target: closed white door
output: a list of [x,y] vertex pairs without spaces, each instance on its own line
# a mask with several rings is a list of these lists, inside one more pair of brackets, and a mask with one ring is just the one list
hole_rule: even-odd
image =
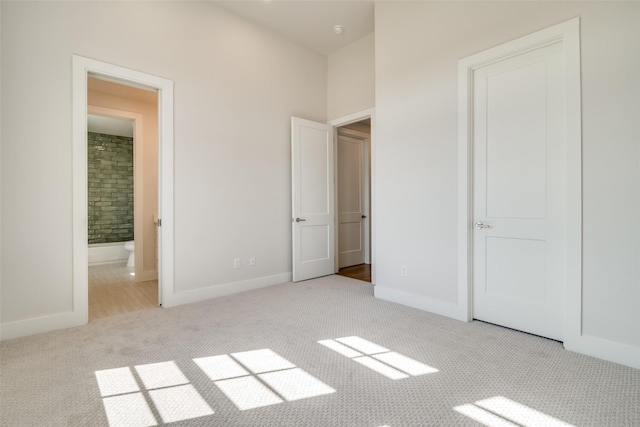
[[341,268],[365,263],[365,224],[366,218],[364,186],[364,140],[339,135],[337,144],[338,154],[338,234],[339,264]]
[[474,318],[558,340],[563,339],[566,232],[566,151],[563,52],[561,43],[531,51],[497,62],[474,71],[473,114],[474,187],[473,304]]
[[328,125],[293,117],[292,122],[292,214],[293,282],[334,274],[334,210],[333,201],[334,187],[333,128]]

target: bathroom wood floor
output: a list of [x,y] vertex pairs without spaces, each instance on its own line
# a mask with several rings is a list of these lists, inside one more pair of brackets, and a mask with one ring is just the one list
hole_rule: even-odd
[[93,266],[89,266],[89,321],[124,313],[158,307],[158,284],[157,280],[141,282],[135,282],[134,276],[130,275],[133,271],[133,267],[126,267],[126,260],[121,263]]

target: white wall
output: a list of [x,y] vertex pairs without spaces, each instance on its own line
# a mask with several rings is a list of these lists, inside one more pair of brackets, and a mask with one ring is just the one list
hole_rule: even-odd
[[[2,128],[1,124],[2,112],[2,101],[3,97],[2,86],[2,57],[1,53],[2,49],[2,7],[0,3],[0,242],[3,242],[2,227],[2,199],[1,195],[3,194],[4,190],[2,178],[2,150]],[[3,261],[2,254],[2,244],[0,243],[0,311],[2,306],[2,276],[3,278],[2,269],[2,265]]]
[[373,107],[375,102],[374,89],[375,64],[374,59],[374,32],[333,53],[328,56],[328,76],[327,80],[328,106],[328,119],[331,120],[369,109]]
[[[631,364],[640,352],[640,232],[637,222],[640,209],[640,106],[640,58],[637,41],[640,37],[640,2],[382,2],[376,4],[376,36],[377,240],[377,296],[379,291],[438,313],[451,315],[457,306],[457,61],[464,57],[577,16],[581,17],[583,152],[583,329],[585,346],[579,351]],[[408,265],[409,277],[400,277],[400,264]],[[619,358],[614,353],[618,350],[625,354]]]
[[[191,290],[214,289],[223,284],[226,292],[245,279],[286,278],[290,275],[290,115],[294,115],[318,121],[326,121],[326,58],[248,23],[206,2],[1,2],[2,12],[2,254],[2,325],[72,310],[72,144],[71,57],[76,54],[170,79],[175,83],[175,129],[174,138],[175,292],[179,294]],[[232,268],[233,257],[242,257],[243,265],[238,271]],[[248,268],[247,257],[256,256],[257,266]]]

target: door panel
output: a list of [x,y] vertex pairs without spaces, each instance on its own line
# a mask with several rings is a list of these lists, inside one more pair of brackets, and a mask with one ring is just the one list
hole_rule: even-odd
[[328,249],[329,241],[329,226],[322,224],[324,225],[306,225],[300,227],[300,233],[301,251],[300,260],[302,264],[306,263],[325,260],[329,257]]
[[339,135],[337,147],[338,151],[338,185],[339,263],[340,268],[356,265],[363,264],[365,260],[364,240],[365,242],[364,221],[365,210],[364,205],[364,140]]
[[564,78],[561,63],[562,45],[555,44],[497,62],[474,71],[474,220],[477,224],[474,235],[474,273],[473,310],[474,318],[559,340],[563,338],[565,238],[565,205],[566,190],[563,165],[566,158],[563,86]]
[[537,285],[545,282],[546,260],[546,242],[540,240],[524,239],[502,238],[491,237],[486,239],[486,294],[521,300],[525,302],[544,303],[544,288]]
[[486,184],[487,208],[487,216],[509,218],[545,218],[546,156],[546,88],[547,82],[545,61],[540,61],[512,71],[488,76],[486,83],[486,112],[491,115],[487,119],[486,151],[487,155],[487,180]]
[[300,212],[307,214],[329,214],[329,202],[327,180],[328,180],[327,169],[329,164],[327,144],[327,132],[323,129],[314,128],[307,126],[300,126],[300,136],[299,156],[300,168]]
[[292,122],[292,235],[293,257],[293,282],[333,274],[334,262],[334,227],[333,184],[334,180],[333,165],[333,128],[327,125],[293,117]]

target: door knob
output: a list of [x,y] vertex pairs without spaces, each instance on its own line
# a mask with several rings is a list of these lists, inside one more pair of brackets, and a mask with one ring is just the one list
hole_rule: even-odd
[[479,221],[474,224],[477,229],[481,229],[490,228],[490,225],[483,224],[483,223]]
[[298,222],[306,221],[306,219],[300,218],[295,218],[295,221]]
[[366,215],[362,215],[361,218],[364,219],[368,217]]

